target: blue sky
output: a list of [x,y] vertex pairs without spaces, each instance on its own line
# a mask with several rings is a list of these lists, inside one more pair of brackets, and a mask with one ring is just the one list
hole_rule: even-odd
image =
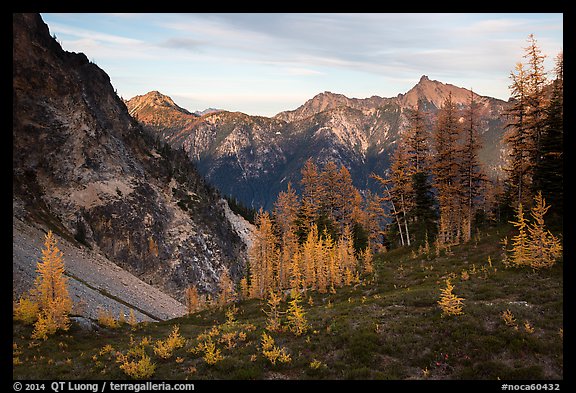
[[65,50],[84,53],[108,74],[119,95],[126,99],[155,90],[172,97],[177,104],[192,111],[213,107],[255,115],[272,116],[280,111],[294,109],[318,93],[328,91],[358,98],[374,96],[391,97],[409,90],[424,75],[436,80],[472,89],[479,94],[508,100],[509,94],[510,74],[516,63],[521,61],[529,34],[533,33],[546,59],[547,70],[552,70],[556,55],[563,50],[563,15],[558,13],[498,14],[402,14],[398,13],[350,14],[265,13],[208,14],[105,14],[41,13],[42,17]]

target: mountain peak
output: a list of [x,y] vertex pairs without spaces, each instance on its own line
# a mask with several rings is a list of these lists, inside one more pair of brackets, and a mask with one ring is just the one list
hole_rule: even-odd
[[414,107],[422,102],[427,102],[438,108],[442,106],[446,98],[451,94],[453,102],[460,104],[467,105],[470,95],[470,90],[450,84],[441,82],[436,80],[430,80],[427,75],[422,75],[418,83],[412,87],[409,91],[404,94],[399,95],[400,102],[402,106],[410,107]]
[[143,108],[152,108],[163,107],[187,115],[197,116],[176,104],[171,97],[163,94],[156,90],[154,90],[142,95],[137,95],[126,102],[126,103],[132,116],[136,111],[141,112]]

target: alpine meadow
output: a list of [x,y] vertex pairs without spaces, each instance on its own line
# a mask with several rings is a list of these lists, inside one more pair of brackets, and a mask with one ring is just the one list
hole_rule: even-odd
[[[563,52],[549,53],[551,38],[528,32],[521,39],[491,36],[523,23],[524,14],[482,20],[473,27],[490,28],[491,50],[518,53],[499,75],[510,98],[506,100],[480,94],[482,82],[474,90],[430,78],[444,55],[443,75],[450,74],[449,65],[473,64],[460,49],[430,47],[427,75],[418,71],[425,61],[410,53],[412,36],[388,37],[377,50],[370,39],[355,41],[356,35],[329,37],[332,23],[377,34],[370,22],[386,15],[300,14],[67,14],[13,13],[13,152],[12,378],[15,386],[44,386],[41,381],[113,381],[196,382],[198,390],[215,381],[294,380],[305,385],[315,380],[367,380],[384,388],[392,380],[424,389],[434,381],[491,380],[490,390],[521,385],[563,390],[564,343]],[[385,77],[416,78],[413,86],[390,97],[351,98],[328,90],[315,95],[296,108],[268,116],[225,109],[231,96],[252,104],[242,84],[248,79],[259,90],[258,80],[295,78],[263,100],[271,104],[299,88],[308,95],[307,83],[339,90],[345,83],[365,85],[351,77],[365,73],[374,78],[370,88],[377,92]],[[213,92],[185,92],[190,82],[179,77],[180,62],[198,64],[186,72],[199,89],[209,82]],[[175,102],[202,94],[212,101],[208,110],[190,110]],[[116,88],[135,81],[146,92],[124,99]],[[159,26],[173,31],[174,37],[148,38]],[[372,56],[393,56],[381,67],[368,64]],[[325,24],[327,32],[305,30],[315,20]],[[169,81],[178,81],[169,96],[158,91]],[[460,35],[473,41],[474,28],[468,26]],[[492,72],[500,58],[495,55],[484,67]],[[451,16],[431,13],[430,18],[445,19],[448,32]],[[85,45],[86,54],[62,49]],[[426,29],[427,15],[414,14]],[[405,50],[392,47],[396,41],[407,44]],[[88,50],[105,60],[99,66]],[[174,74],[158,71],[169,63]],[[480,64],[470,74],[485,72]]]

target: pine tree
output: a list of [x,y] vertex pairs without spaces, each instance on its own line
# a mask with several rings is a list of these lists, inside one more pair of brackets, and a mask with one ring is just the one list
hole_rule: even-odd
[[323,186],[317,167],[311,159],[308,159],[305,163],[301,171],[302,177],[301,183],[302,187],[301,208],[302,223],[303,227],[301,228],[304,233],[306,233],[312,223],[316,221],[320,214],[320,210],[322,202]]
[[507,185],[513,204],[526,203],[529,201],[529,190],[531,186],[532,179],[531,175],[532,171],[531,151],[533,151],[533,142],[529,126],[527,109],[529,92],[528,87],[527,74],[522,63],[516,63],[516,73],[511,73],[512,84],[510,86],[511,93],[513,101],[511,107],[506,114],[511,118],[506,125],[507,130],[504,135],[504,141],[509,148],[508,163],[505,169],[508,173],[508,180]]
[[[332,161],[325,164],[321,173],[320,174],[320,179],[322,184],[321,202],[321,209],[327,218],[334,223],[338,222],[338,219],[340,215],[341,202],[340,195],[341,197],[340,188],[342,186],[337,165]],[[319,230],[323,230],[325,228],[319,228]]]
[[460,130],[456,105],[449,94],[439,112],[433,137],[435,152],[432,168],[434,180],[434,185],[437,191],[440,216],[438,235],[441,243],[448,245],[458,243],[460,239],[462,210],[461,196],[462,194],[459,182],[458,141],[460,134]]
[[[39,274],[36,279],[35,286],[33,293],[35,299],[39,306],[40,311],[40,315],[35,327],[36,332],[48,328],[48,334],[53,333],[56,329],[68,330],[70,325],[69,318],[69,314],[72,308],[72,301],[69,295],[66,282],[66,278],[64,276],[65,268],[62,254],[57,245],[57,241],[52,232],[50,230],[45,237],[44,249],[42,251],[42,257],[41,261],[37,263],[37,271]],[[38,334],[45,339],[47,334]]]
[[470,240],[472,235],[472,226],[477,199],[481,196],[480,192],[482,183],[487,180],[482,170],[478,155],[481,145],[478,133],[479,123],[478,105],[475,99],[475,93],[470,89],[470,97],[468,107],[464,115],[465,122],[464,133],[464,140],[460,150],[460,173],[461,190],[463,191],[464,211],[463,240],[466,241]]
[[436,213],[434,196],[427,172],[421,171],[416,173],[412,177],[412,187],[414,194],[414,206],[411,214],[415,220],[415,228],[414,232],[415,238],[421,242],[427,239],[428,234],[436,234]]
[[405,139],[405,143],[407,147],[407,154],[413,173],[425,172],[428,170],[429,152],[427,129],[424,114],[419,106],[414,109],[408,109],[407,114],[409,122],[409,127]]
[[528,69],[528,86],[529,92],[528,97],[528,119],[533,141],[532,161],[535,167],[539,165],[541,154],[541,140],[544,122],[544,113],[546,102],[544,91],[547,81],[546,73],[544,67],[544,61],[546,57],[542,52],[533,34],[530,34],[528,38],[528,46],[524,48],[525,52],[524,57],[527,61]]
[[351,175],[347,168],[343,165],[339,168],[337,179],[338,179],[336,211],[336,221],[338,224],[338,231],[341,232],[345,226],[352,227],[358,220],[357,216],[361,209],[361,205],[362,199],[359,192],[353,184]]
[[546,73],[544,69],[544,58],[533,34],[528,36],[528,46],[524,48],[525,52],[524,57],[527,61],[526,67],[521,62],[516,65],[516,73],[511,73],[512,84],[510,88],[514,101],[509,113],[511,120],[507,125],[509,129],[505,136],[505,141],[508,145],[510,151],[509,156],[509,164],[507,170],[509,174],[508,188],[514,206],[521,202],[527,206],[538,189],[538,184],[534,182],[535,168],[539,167],[542,156],[542,142],[546,121],[546,98],[545,94],[546,78]]
[[560,52],[556,61],[556,78],[552,84],[552,92],[550,100],[545,109],[542,133],[540,144],[540,159],[536,164],[534,170],[534,189],[541,191],[543,196],[551,205],[551,213],[555,213],[559,216],[562,216],[563,208],[563,56]]
[[413,205],[413,193],[411,179],[413,171],[410,165],[408,153],[408,148],[404,137],[401,137],[397,147],[393,154],[389,171],[386,178],[374,174],[370,175],[381,184],[384,188],[386,195],[383,200],[390,203],[392,214],[396,222],[401,245],[411,245],[411,238],[408,223],[408,217]]

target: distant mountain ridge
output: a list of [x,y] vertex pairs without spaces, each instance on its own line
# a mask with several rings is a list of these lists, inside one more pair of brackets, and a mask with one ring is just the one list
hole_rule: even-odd
[[[382,173],[387,170],[391,154],[400,134],[409,126],[405,111],[418,105],[426,112],[430,127],[443,102],[450,95],[459,108],[467,107],[470,97],[470,90],[430,79],[424,74],[415,86],[405,93],[389,98],[374,96],[367,98],[349,98],[341,94],[322,92],[295,109],[281,112],[272,117],[252,116],[237,112],[222,111],[204,115],[200,118],[187,115],[185,123],[181,121],[181,115],[171,116],[174,112],[158,106],[146,116],[131,99],[126,102],[130,111],[147,130],[174,146],[184,149],[205,177],[225,194],[232,195],[248,206],[270,209],[279,191],[285,189],[287,182],[299,183],[301,166],[310,157],[321,165],[333,161],[348,168],[357,187],[361,189],[378,189],[369,176],[373,172]],[[480,133],[485,145],[479,155],[488,172],[494,175],[501,169],[500,142],[504,127],[501,117],[507,103],[501,100],[475,94],[475,99],[480,105]]]
[[201,111],[198,110],[193,112],[198,116],[201,116],[212,113],[223,111],[223,109],[219,109],[210,107]]

